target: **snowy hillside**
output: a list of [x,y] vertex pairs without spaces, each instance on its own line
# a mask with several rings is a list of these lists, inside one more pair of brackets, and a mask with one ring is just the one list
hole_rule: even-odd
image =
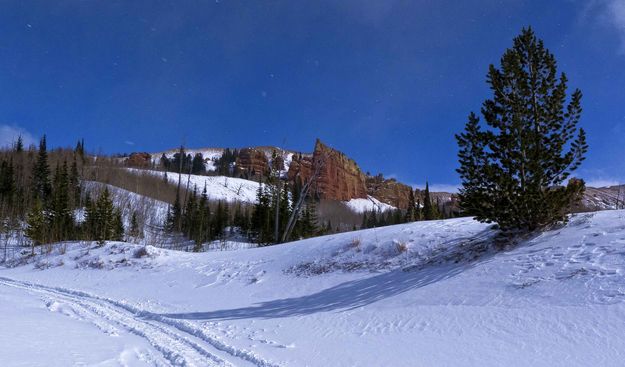
[[[208,176],[181,174],[182,184],[185,188],[188,185],[191,190],[195,187],[200,195],[205,186],[210,200],[216,201],[221,200],[232,203],[237,202],[248,203],[252,204],[256,202],[257,191],[259,187],[259,183],[254,181],[223,176]],[[177,184],[178,180],[178,173],[148,170],[128,169],[132,172],[149,173],[161,177],[167,174],[168,180],[173,183]]]
[[[575,215],[568,225],[502,250],[492,245],[493,229],[468,219],[422,222],[340,234],[263,248],[194,254],[113,242],[101,248],[72,243],[50,255],[24,259],[20,266],[0,270],[0,324],[11,333],[0,333],[0,354],[5,364],[60,366],[77,365],[276,366],[622,366],[625,355],[625,211],[614,211]],[[59,339],[48,330],[64,330]]]
[[[201,148],[199,149],[185,149],[185,153],[193,156],[196,154],[202,154],[206,164],[206,169],[213,172],[216,168],[214,164],[223,154],[226,148]],[[257,149],[263,152],[269,161],[272,161],[273,157],[273,152],[276,151],[283,155],[284,161],[284,165],[283,169],[287,171],[292,161],[292,158],[295,152],[276,147],[256,147],[253,149]],[[163,152],[155,153],[151,154],[152,158],[152,163],[158,164],[163,154],[169,159],[173,159],[174,155],[180,151],[177,148]],[[311,154],[303,154],[305,156]]]
[[89,192],[95,197],[107,186],[115,207],[120,208],[125,228],[130,228],[132,215],[136,213],[139,224],[144,230],[142,238],[145,242],[163,247],[167,247],[166,235],[163,232],[162,228],[166,219],[168,208],[168,204],[121,188],[87,180],[84,184],[84,189]]
[[[259,187],[259,182],[248,180],[223,176],[209,176],[181,174],[182,183],[185,188],[188,182],[190,188],[196,187],[200,194],[206,185],[209,200],[223,200],[231,203],[238,202],[253,204],[256,203],[257,192]],[[344,203],[351,210],[356,213],[363,213],[367,211],[385,211],[395,209],[393,206],[381,202],[370,195],[367,199],[353,199]],[[129,171],[139,173],[149,173],[158,176],[163,177],[166,173],[162,171],[144,170],[134,169],[130,168]],[[167,176],[169,181],[173,183],[178,183],[178,174],[169,172],[168,171]]]
[[384,212],[390,210],[396,209],[396,208],[388,204],[382,202],[371,196],[366,199],[353,199],[349,201],[344,202],[348,208],[357,213],[363,213],[367,212],[376,211]]
[[[221,158],[225,149],[223,148],[203,148],[199,149],[186,149],[185,153],[194,156],[199,153],[202,154],[206,164],[206,169],[210,171],[214,171],[215,169],[214,163],[220,158]],[[173,149],[168,151],[151,154],[153,164],[158,164],[163,154],[169,159],[173,159],[174,155],[180,151],[177,149]]]

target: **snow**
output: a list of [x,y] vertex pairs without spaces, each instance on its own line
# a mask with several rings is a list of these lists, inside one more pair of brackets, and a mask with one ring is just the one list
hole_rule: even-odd
[[[206,169],[209,171],[213,171],[216,169],[214,164],[217,159],[221,158],[225,149],[221,148],[202,148],[200,149],[185,149],[185,154],[189,154],[193,157],[198,153],[202,154],[206,164]],[[153,164],[158,164],[163,154],[169,159],[173,159],[174,155],[179,152],[179,149],[173,149],[168,151],[151,154]]]
[[[143,242],[156,245],[157,244],[161,247],[167,247],[168,241],[168,237],[163,231],[163,226],[165,222],[169,206],[167,203],[157,200],[114,186],[92,181],[84,181],[84,190],[90,192],[94,197],[98,195],[100,191],[107,187],[110,193],[112,201],[115,207],[120,209],[122,213],[122,220],[126,229],[131,228],[131,220],[133,213],[137,213],[137,218],[139,223],[144,230],[143,235]],[[76,212],[76,217],[81,220],[84,220],[84,209]]]
[[[254,181],[223,176],[208,176],[181,174],[182,184],[185,188],[188,182],[190,190],[195,186],[199,195],[206,184],[207,193],[210,200],[218,201],[220,200],[232,203],[237,202],[253,204],[256,202],[257,192],[259,187],[259,183]],[[162,177],[167,174],[163,171],[128,169],[129,171],[137,173],[147,173]],[[178,182],[178,173],[167,172],[168,181],[174,183]]]
[[[152,358],[151,365],[214,366],[622,366],[625,355],[625,210],[574,215],[567,225],[503,248],[493,245],[494,229],[467,218],[420,222],[338,234],[268,247],[194,254],[116,242],[98,248],[94,243],[71,243],[55,247],[51,254],[19,259],[0,271],[0,316],[0,354],[4,365],[139,365]],[[122,355],[129,356],[130,362],[120,361]]]
[[371,196],[365,199],[363,198],[352,199],[348,201],[344,202],[351,210],[357,213],[363,213],[373,211],[380,211],[382,212],[396,209],[396,208],[388,204],[382,202]]
[[[216,168],[214,164],[219,158],[221,158],[225,149],[223,148],[202,148],[200,149],[185,149],[185,153],[194,156],[198,153],[201,153],[206,163],[206,169],[213,172]],[[294,152],[275,147],[259,147],[253,149],[258,149],[262,151],[270,162],[273,157],[273,152],[275,151],[282,154],[284,158],[284,164],[283,171],[288,171]],[[152,163],[157,164],[164,153],[168,159],[173,159],[174,155],[179,152],[178,148],[166,151],[152,154]]]

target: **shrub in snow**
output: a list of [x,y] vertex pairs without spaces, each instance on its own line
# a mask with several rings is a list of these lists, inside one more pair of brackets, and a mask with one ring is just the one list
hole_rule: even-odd
[[135,250],[133,254],[133,257],[137,259],[144,257],[149,256],[149,252],[148,252],[146,247],[144,246]]

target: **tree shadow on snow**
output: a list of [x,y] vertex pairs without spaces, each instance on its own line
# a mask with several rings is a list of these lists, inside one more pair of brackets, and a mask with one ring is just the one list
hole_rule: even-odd
[[193,320],[232,320],[254,318],[267,319],[308,315],[320,312],[341,311],[349,310],[365,306],[384,299],[443,280],[452,278],[494,255],[492,236],[477,237],[479,238],[450,246],[450,251],[441,252],[434,257],[418,264],[367,278],[347,282],[328,288],[316,293],[299,297],[273,300],[259,303],[253,306],[231,309],[202,312],[167,314],[161,315],[169,318]]

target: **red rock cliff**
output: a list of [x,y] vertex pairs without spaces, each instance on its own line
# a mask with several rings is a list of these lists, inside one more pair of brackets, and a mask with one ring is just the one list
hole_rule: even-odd
[[261,150],[254,148],[244,148],[239,151],[239,154],[236,163],[237,170],[242,173],[248,174],[250,177],[263,175],[269,171],[269,162],[264,152]]
[[134,152],[127,158],[126,163],[127,166],[139,168],[149,168],[151,164],[151,156],[149,153],[141,152]]
[[289,179],[293,180],[298,176],[304,181],[309,178],[312,173],[318,169],[320,169],[320,173],[316,187],[316,192],[319,198],[323,199],[345,201],[356,198],[367,198],[367,193],[365,181],[365,176],[356,163],[342,153],[321,143],[318,139],[312,157],[306,156],[294,156],[288,172]]

